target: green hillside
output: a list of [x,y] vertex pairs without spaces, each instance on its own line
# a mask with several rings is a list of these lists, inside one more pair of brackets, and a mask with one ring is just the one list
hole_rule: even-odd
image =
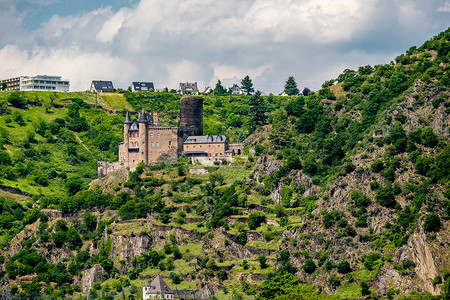
[[245,153],[231,164],[214,167],[191,165],[187,159],[150,166],[140,165],[135,172],[122,171],[97,180],[97,160],[117,161],[117,145],[122,139],[124,109],[129,109],[134,117],[140,109],[157,112],[163,123],[176,125],[178,121],[180,95],[167,92],[132,93],[127,91],[101,96],[95,108],[95,95],[87,93],[0,92],[0,176],[2,209],[0,219],[2,277],[6,293],[12,297],[81,297],[112,299],[137,299],[142,297],[141,288],[145,280],[160,274],[173,290],[194,290],[197,298],[241,299],[359,299],[363,297],[395,299],[447,299],[450,294],[449,256],[450,180],[450,86],[449,69],[450,33],[449,29],[417,47],[412,47],[389,64],[361,67],[357,70],[345,70],[337,78],[325,82],[322,89],[304,96],[204,95],[204,134],[226,134],[234,142],[246,141]]

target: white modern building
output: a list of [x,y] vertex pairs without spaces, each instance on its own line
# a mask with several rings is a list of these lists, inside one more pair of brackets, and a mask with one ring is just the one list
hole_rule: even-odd
[[38,75],[34,76],[23,76],[11,78],[10,79],[0,80],[1,84],[0,88],[6,90],[35,91],[46,91],[65,92],[69,92],[70,85],[69,80],[62,79],[61,76]]

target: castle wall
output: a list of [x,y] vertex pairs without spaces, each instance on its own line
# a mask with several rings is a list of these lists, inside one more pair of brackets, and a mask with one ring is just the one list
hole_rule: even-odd
[[103,161],[99,161],[97,162],[98,174],[98,178],[101,178],[106,176],[118,170],[125,169],[126,167],[125,162],[111,162]]
[[191,158],[191,162],[194,164],[200,164],[206,166],[222,165],[222,160],[226,160],[228,164],[229,163],[233,163],[234,162],[234,158],[229,156],[224,156],[220,157],[193,157]]
[[230,143],[228,146],[228,150],[232,150],[234,153],[234,155],[239,155],[243,154],[244,146],[244,144],[242,143]]
[[221,143],[194,143],[184,144],[183,146],[183,150],[187,152],[192,151],[203,151],[207,153],[208,155],[213,157],[218,156],[225,156],[225,152],[227,149],[228,144],[225,142]]
[[178,134],[178,127],[164,126],[149,126],[147,129],[148,144],[147,142],[148,163],[158,163],[163,161],[172,160],[176,160],[179,156],[181,151],[180,146],[182,145],[182,141],[180,141]]

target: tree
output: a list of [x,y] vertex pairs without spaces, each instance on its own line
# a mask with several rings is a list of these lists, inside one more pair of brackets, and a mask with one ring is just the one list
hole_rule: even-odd
[[249,102],[250,108],[250,121],[249,123],[251,131],[253,132],[255,131],[257,127],[264,125],[267,118],[265,114],[266,110],[265,103],[261,95],[261,91],[257,91],[251,98]]
[[7,83],[6,82],[2,82],[1,84],[1,88],[3,91],[6,90],[7,87]]
[[439,231],[442,225],[442,224],[438,215],[434,213],[430,213],[426,218],[423,226],[424,230],[428,231],[429,232]]
[[337,268],[338,272],[342,274],[346,274],[352,271],[351,267],[348,261],[345,260],[341,262],[337,265]]
[[308,87],[305,87],[302,92],[303,96],[308,96],[311,91]]
[[383,206],[390,208],[394,208],[396,204],[394,191],[393,192],[391,187],[387,186],[378,189],[376,193],[376,200]]
[[285,91],[287,95],[291,96],[293,95],[297,95],[299,92],[299,88],[298,90],[297,85],[295,81],[294,77],[290,76],[286,82],[285,86],[284,87],[284,91]]
[[257,295],[256,299],[261,300],[269,299],[273,299],[277,297],[285,294],[289,288],[295,288],[300,283],[300,278],[294,276],[287,272],[279,272],[274,276],[270,277],[268,276],[267,278],[261,285],[260,293]]
[[315,271],[317,267],[313,260],[310,258],[309,258],[305,260],[305,264],[303,266],[304,271],[307,273],[311,274]]
[[251,214],[250,215],[248,219],[248,225],[251,230],[253,230],[257,228],[263,223],[266,221],[266,215],[263,213],[258,211]]
[[268,267],[267,262],[266,256],[262,255],[261,254],[258,258],[258,259],[260,266],[261,269],[264,269]]
[[226,90],[222,85],[220,80],[218,80],[215,87],[214,91],[215,95],[220,95],[218,96],[226,94]]
[[21,92],[12,92],[8,97],[8,102],[13,106],[17,108],[25,108],[26,104],[26,100]]
[[242,90],[248,95],[252,95],[250,94],[254,92],[253,84],[252,81],[248,75],[244,77],[241,82]]
[[370,295],[371,294],[368,283],[364,280],[360,282],[361,292],[362,296]]

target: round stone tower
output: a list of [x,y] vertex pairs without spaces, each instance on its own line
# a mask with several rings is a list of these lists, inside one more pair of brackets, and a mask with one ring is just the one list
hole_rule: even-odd
[[203,135],[203,98],[194,96],[183,96],[180,101],[180,127],[184,134],[190,136],[199,136]]

